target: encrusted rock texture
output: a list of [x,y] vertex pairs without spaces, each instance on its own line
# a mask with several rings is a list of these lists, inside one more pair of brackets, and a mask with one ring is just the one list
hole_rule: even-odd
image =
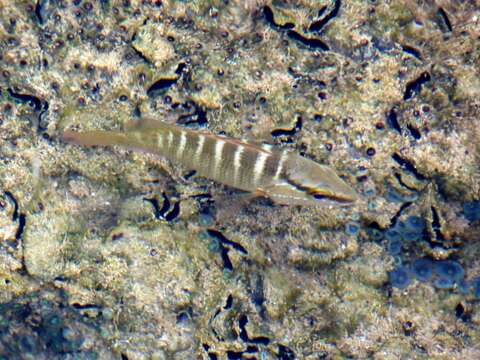
[[[480,359],[480,287],[480,195],[480,3],[476,1],[259,0],[173,1],[0,0],[0,359],[142,359]],[[248,200],[239,192],[193,175],[181,165],[157,157],[116,148],[82,148],[62,141],[63,130],[121,130],[127,121],[145,116],[227,136],[274,144],[333,167],[362,197],[354,206],[334,208],[278,206],[265,199]],[[415,260],[426,258],[437,264],[456,263],[463,273],[449,283],[417,280],[413,272],[400,279],[395,268],[409,269]],[[421,232],[394,251],[389,230],[421,218]]]

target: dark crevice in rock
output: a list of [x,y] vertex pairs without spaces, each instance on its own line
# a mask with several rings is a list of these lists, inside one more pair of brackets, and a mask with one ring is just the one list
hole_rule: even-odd
[[264,16],[266,20],[272,27],[285,30],[292,29],[296,26],[292,23],[287,23],[283,25],[280,25],[276,23],[274,19],[274,15],[272,9],[268,6],[264,6],[263,10]]
[[20,213],[18,219],[18,227],[15,235],[15,239],[18,241],[20,241],[24,231],[26,223],[26,215],[22,213]]
[[18,203],[16,199],[10,191],[5,191],[4,193],[6,197],[8,197],[10,200],[14,205],[14,210],[12,216],[12,221],[16,221],[18,217],[19,212],[19,208]]
[[402,204],[400,208],[397,212],[392,218],[390,222],[390,227],[394,227],[397,224],[398,220],[405,210],[413,204],[411,202],[407,202],[407,203]]
[[302,118],[298,117],[296,123],[293,128],[289,129],[281,128],[276,129],[271,132],[272,137],[276,137],[285,136],[290,137],[296,135],[297,131],[300,131],[302,128]]
[[413,47],[406,45],[402,45],[402,50],[407,53],[411,55],[419,60],[422,60],[421,52]]
[[210,360],[217,360],[218,358],[216,354],[209,352],[210,348],[211,347],[207,344],[205,342],[202,346],[204,350],[207,354],[208,355]]
[[[312,23],[309,28],[309,31],[314,32],[318,32],[322,30],[328,22],[335,18],[338,14],[340,10],[341,4],[341,0],[335,0],[333,9],[321,19],[313,22]],[[318,16],[321,17],[327,8],[325,6],[320,9]]]
[[144,198],[143,200],[151,203],[154,209],[155,218],[159,219],[163,219],[169,222],[173,221],[179,215],[180,211],[180,202],[178,201],[174,203],[172,209],[171,203],[165,193],[162,193],[163,199],[163,203],[161,209],[156,198]]
[[292,30],[296,25],[292,23],[287,23],[283,25],[277,24],[274,19],[274,15],[272,9],[268,6],[264,6],[263,11],[264,16],[266,21],[275,29],[282,31],[286,31],[289,38],[302,44],[310,48],[315,49],[319,49],[325,51],[330,50],[327,44],[321,40],[316,38],[308,38],[296,31]]
[[402,134],[402,130],[400,125],[398,121],[398,117],[397,115],[396,108],[394,107],[392,107],[386,116],[386,121],[389,126],[395,130],[400,134]]
[[328,51],[330,49],[328,45],[324,42],[321,40],[317,38],[308,38],[293,30],[288,30],[287,35],[290,39],[295,40],[301,43],[301,44],[313,49],[319,49],[324,51]]
[[392,159],[399,164],[402,168],[403,169],[413,174],[417,179],[421,180],[425,180],[425,176],[419,173],[418,171],[412,163],[408,160],[402,157],[397,153],[392,154]]
[[232,307],[233,303],[233,297],[230,293],[227,298],[226,303],[224,307],[224,310],[228,310]]
[[173,209],[165,215],[165,220],[169,222],[170,222],[177,218],[180,213],[180,204],[179,202],[175,202],[173,205]]
[[412,136],[413,137],[417,140],[421,138],[421,134],[419,130],[411,125],[409,124],[407,124],[407,128]]
[[438,10],[438,13],[439,15],[442,19],[445,25],[448,32],[452,32],[453,28],[448,16],[448,15],[444,9],[440,7]]
[[189,126],[193,125],[201,127],[201,126],[205,126],[208,122],[207,115],[206,111],[200,106],[195,103],[193,103],[194,110],[193,112],[188,114],[182,115],[177,119],[176,123],[180,125]]
[[418,78],[412,81],[407,83],[406,88],[404,94],[404,100],[408,100],[414,96],[415,94],[419,94],[423,85],[429,81],[431,80],[431,75],[427,72],[423,72]]
[[173,85],[178,81],[178,78],[161,78],[153,83],[147,90],[147,95],[152,98],[157,96],[161,94],[167,89]]
[[228,255],[229,249],[223,246],[223,245],[219,245],[221,246],[221,257],[223,262],[223,266],[224,270],[234,271],[233,270],[233,265]]
[[7,90],[10,96],[19,101],[23,103],[26,103],[36,111],[40,111],[42,108],[42,104],[41,100],[37,97],[33,95],[18,93],[14,92],[11,88],[8,88]]
[[246,255],[248,254],[248,251],[240,244],[230,240],[225,237],[220,231],[213,229],[207,229],[207,233],[211,236],[215,238],[220,241],[221,244],[228,245],[232,247],[234,249]]
[[439,214],[434,206],[431,207],[432,217],[432,224],[431,224],[433,232],[434,232],[436,239],[437,242],[443,243],[445,239],[441,231],[441,226]]
[[244,342],[252,343],[257,344],[267,345],[270,343],[270,339],[266,337],[261,336],[261,337],[250,338],[247,333],[246,328],[247,322],[248,324],[248,319],[246,315],[241,315],[239,319],[240,337]]
[[280,344],[278,344],[278,355],[280,360],[295,360],[296,358],[296,356],[294,352],[288,347],[284,345]]
[[413,192],[417,192],[417,189],[413,188],[409,186],[404,182],[400,173],[395,172],[394,175],[400,185],[408,190]]
[[187,68],[187,64],[186,64],[182,62],[180,63],[179,63],[175,71],[175,72],[177,75],[181,75]]

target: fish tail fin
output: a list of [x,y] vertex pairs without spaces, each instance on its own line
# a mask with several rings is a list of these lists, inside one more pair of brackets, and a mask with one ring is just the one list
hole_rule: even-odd
[[64,141],[75,144],[89,147],[94,146],[103,146],[124,145],[128,144],[128,140],[126,134],[120,132],[106,131],[95,131],[77,132],[70,130],[65,130],[62,137]]

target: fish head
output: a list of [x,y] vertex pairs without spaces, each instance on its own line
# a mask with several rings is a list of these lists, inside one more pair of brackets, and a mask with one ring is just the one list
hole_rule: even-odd
[[354,189],[338,176],[334,170],[328,166],[319,164],[307,158],[297,155],[289,154],[285,164],[283,173],[278,182],[273,185],[270,191],[267,191],[270,198],[277,203],[295,205],[334,206],[346,206],[351,205],[359,198]]

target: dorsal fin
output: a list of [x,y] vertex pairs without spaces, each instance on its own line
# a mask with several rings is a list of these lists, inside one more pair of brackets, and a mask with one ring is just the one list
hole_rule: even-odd
[[265,145],[260,142],[245,141],[224,136],[214,134],[209,132],[203,131],[198,133],[202,134],[202,135],[216,139],[225,141],[231,144],[239,145],[243,146],[247,148],[253,149],[259,152],[262,152],[268,154],[272,154],[272,149],[267,148],[261,145]]
[[247,141],[235,139],[205,131],[194,131],[188,128],[166,122],[161,121],[151,118],[145,117],[137,120],[128,121],[124,126],[125,132],[154,130],[162,130],[175,129],[183,131],[192,132],[216,139],[226,141],[230,143],[243,146],[261,152],[268,154],[272,154],[273,151],[265,144],[259,141]]
[[136,120],[131,120],[124,124],[124,131],[139,131],[151,129],[162,129],[175,128],[179,128],[179,126],[175,125],[165,122],[153,119],[153,118],[144,117]]

